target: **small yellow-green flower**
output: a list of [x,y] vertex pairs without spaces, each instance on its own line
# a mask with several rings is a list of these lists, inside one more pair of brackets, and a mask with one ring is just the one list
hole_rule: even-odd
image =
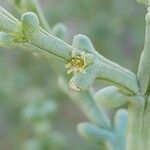
[[71,58],[68,62],[66,66],[67,70],[68,69],[67,73],[69,74],[73,72],[74,73],[76,73],[81,72],[86,73],[85,71],[85,67],[90,64],[93,63],[93,55],[91,54],[85,54],[85,52],[81,52],[80,54],[75,54],[77,53],[73,50],[71,54]]

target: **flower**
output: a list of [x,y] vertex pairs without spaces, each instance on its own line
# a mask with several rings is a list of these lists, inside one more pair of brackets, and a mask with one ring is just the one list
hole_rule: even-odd
[[74,73],[76,73],[81,72],[86,73],[85,71],[85,67],[89,64],[93,62],[93,55],[89,54],[85,54],[85,52],[81,52],[80,54],[75,54],[77,53],[73,50],[71,54],[71,58],[68,62],[66,66],[67,70],[68,69],[67,73],[70,74],[73,72]]

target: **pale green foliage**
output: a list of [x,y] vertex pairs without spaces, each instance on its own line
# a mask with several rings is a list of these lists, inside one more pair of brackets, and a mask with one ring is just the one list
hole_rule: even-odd
[[[85,113],[92,123],[83,123],[79,124],[78,129],[79,133],[85,138],[100,144],[100,146],[104,145],[111,150],[139,150],[143,149],[148,150],[149,146],[150,135],[148,130],[149,124],[149,105],[150,83],[150,58],[149,60],[150,52],[150,35],[149,37],[150,29],[150,17],[148,12],[146,16],[146,30],[145,45],[141,57],[138,70],[137,75],[131,71],[107,59],[97,52],[89,38],[81,34],[74,36],[71,46],[64,41],[66,29],[61,23],[53,27],[51,32],[37,3],[33,0],[27,1],[23,0],[21,1],[15,1],[16,6],[23,11],[34,11],[32,12],[25,12],[22,16],[20,21],[18,20],[5,10],[0,7],[0,45],[4,47],[18,47],[24,50],[29,50],[37,53],[51,60],[59,59],[58,67],[53,68],[56,70],[60,70],[61,74],[60,81],[64,92],[71,97],[72,100],[77,102]],[[96,79],[105,80],[114,86],[107,87],[99,91],[95,95],[88,90],[88,89]],[[113,124],[101,107],[101,106],[117,108],[125,106],[128,106],[128,127],[127,124],[127,114],[126,110],[118,110],[115,115],[114,124]],[[145,0],[137,0],[138,2],[149,6],[149,1]],[[66,84],[69,80],[69,85],[72,89],[82,93],[76,93],[71,91]],[[70,75],[67,75],[67,71]],[[127,132],[125,131],[127,126]],[[36,140],[35,143],[39,143]]]
[[114,122],[115,122],[112,131],[108,130],[107,130],[104,128],[100,128],[97,126],[90,123],[82,123],[78,125],[78,130],[81,135],[82,136],[87,139],[92,141],[96,143],[97,142],[102,141],[104,140],[107,144],[110,150],[124,150],[125,148],[125,136],[127,121],[127,111],[121,109],[116,112]]
[[132,72],[126,69],[125,69],[117,64],[114,63],[105,58],[96,52],[90,40],[85,36],[81,35],[77,35],[76,37],[75,35],[73,42],[73,46],[77,48],[81,51],[85,51],[86,53],[90,53],[94,56],[94,60],[93,64],[85,68],[85,74],[81,72],[80,71],[77,75],[76,73],[72,79],[71,78],[70,84],[74,83],[76,87],[81,88],[79,89],[85,90],[94,82],[96,78],[107,80],[108,80],[118,86],[120,89],[129,94],[136,93],[138,93],[138,87],[136,77]]
[[60,132],[54,130],[51,122],[51,117],[55,114],[57,110],[57,106],[55,102],[51,100],[45,100],[47,101],[39,100],[33,100],[24,108],[22,112],[22,116],[28,124],[32,124],[32,128],[34,135],[31,139],[28,139],[25,143],[24,141],[23,150],[29,149],[27,150],[44,150],[42,149],[49,150],[49,149],[58,150],[63,149],[65,142],[64,138]]
[[[36,15],[32,13],[29,12],[22,15],[22,17],[21,22],[17,21],[14,24],[10,23],[12,27],[9,28],[12,28],[10,32],[8,31],[5,22],[2,22],[2,25],[1,30],[7,32],[10,37],[14,41],[10,44],[15,45],[24,49],[27,49],[28,46],[33,47],[35,52],[44,54],[45,56],[49,56],[45,52],[48,52],[53,55],[54,55],[63,61],[67,62],[67,63],[71,61],[75,56],[72,56],[72,52],[74,52],[76,56],[79,56],[85,51],[85,55],[92,54],[94,58],[94,62],[93,62],[89,59],[85,57],[85,60],[83,60],[83,64],[86,63],[83,69],[87,73],[81,72],[77,73],[73,77],[70,82],[70,86],[74,89],[78,91],[83,90],[83,91],[87,89],[94,81],[97,78],[108,80],[114,83],[120,87],[122,89],[129,94],[136,93],[140,92],[139,91],[137,82],[136,77],[132,72],[108,60],[96,52],[93,47],[89,39],[85,36],[80,35],[76,36],[75,37],[73,41],[73,47],[53,36],[44,31],[40,28],[38,19]],[[1,45],[6,47],[8,45],[6,44],[1,42]],[[1,36],[1,41],[3,41],[4,36]],[[3,17],[6,17],[6,14],[2,14]],[[75,66],[76,68],[74,69],[79,69],[77,68],[81,66]],[[14,31],[17,27],[18,31]]]
[[128,100],[129,99],[128,96],[124,95],[114,86],[112,86],[104,88],[96,93],[94,97],[97,104],[100,105],[107,107],[112,107],[117,108],[115,107],[120,107],[128,103],[127,99]]

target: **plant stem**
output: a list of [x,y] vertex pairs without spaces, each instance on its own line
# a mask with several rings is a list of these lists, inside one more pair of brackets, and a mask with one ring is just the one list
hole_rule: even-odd
[[143,129],[141,135],[141,149],[148,150],[150,146],[150,128],[149,130],[150,124],[150,96],[148,97],[146,97],[146,102],[145,111],[143,117]]
[[[143,118],[145,106],[145,102],[144,98],[140,96],[140,97],[135,98],[135,103],[133,104],[129,104],[128,107],[128,120],[127,135],[126,150],[142,150],[141,147],[142,146],[141,143],[144,142],[142,138],[142,135],[141,135],[143,128]],[[147,150],[149,149],[145,149],[143,150]]]
[[144,48],[140,58],[139,66],[137,75],[138,77],[141,90],[142,94],[146,94],[149,90],[150,82],[149,83],[150,79],[150,11],[147,12],[149,13],[147,13],[145,18],[146,22],[145,40]]

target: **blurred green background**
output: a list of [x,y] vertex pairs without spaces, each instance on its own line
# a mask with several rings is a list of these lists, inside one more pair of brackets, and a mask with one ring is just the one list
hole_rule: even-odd
[[[43,100],[53,99],[58,104],[58,112],[51,118],[54,129],[61,132],[64,136],[66,141],[65,150],[96,150],[99,148],[92,143],[91,143],[82,139],[76,132],[76,127],[78,123],[88,120],[75,104],[70,101],[68,97],[64,95],[59,88],[57,82],[57,76],[52,70],[48,61],[41,57],[35,57],[32,53],[15,49],[8,49],[0,48],[0,150],[21,150],[24,142],[33,136],[33,133],[31,132],[32,122],[26,122],[22,115],[22,110],[35,99],[45,101]],[[138,5],[135,0],[38,0],[51,27],[52,26],[59,22],[63,22],[68,27],[68,36],[67,41],[71,44],[74,35],[81,33],[87,35],[92,41],[98,51],[103,55],[111,60],[116,62],[130,69],[135,73],[137,69],[138,61],[144,42],[144,33],[145,27],[144,16],[146,11],[143,7]],[[0,0],[0,5],[14,14],[14,15],[19,17],[10,4],[4,0]],[[98,82],[94,86],[99,89],[102,83]]]

